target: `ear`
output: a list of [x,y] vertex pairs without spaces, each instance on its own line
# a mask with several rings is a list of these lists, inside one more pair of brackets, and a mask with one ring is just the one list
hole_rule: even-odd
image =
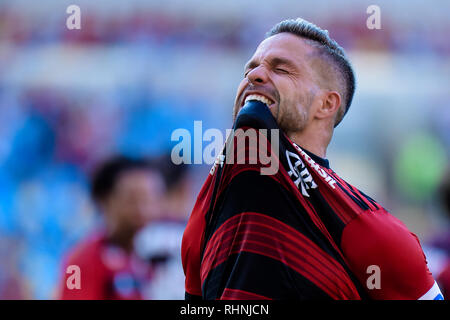
[[341,104],[341,98],[340,94],[336,91],[325,91],[323,94],[321,106],[317,109],[315,116],[320,119],[324,119],[329,118],[334,120],[339,109]]

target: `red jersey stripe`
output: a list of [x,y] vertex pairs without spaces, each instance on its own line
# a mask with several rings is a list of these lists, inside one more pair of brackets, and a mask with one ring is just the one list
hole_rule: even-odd
[[[320,287],[334,298],[359,298],[357,292],[343,267],[298,231],[276,219],[257,213],[243,213],[230,219],[219,228],[210,240],[206,249],[202,265],[201,280],[205,280],[209,271],[224,262],[229,255],[243,251],[257,253],[280,261],[286,264],[292,269],[298,272]],[[236,232],[238,227],[244,227],[246,231]],[[280,239],[276,244],[271,243],[270,239]],[[217,247],[221,247],[218,251],[214,251]]]
[[225,288],[222,295],[220,299],[223,300],[273,300],[269,298],[262,295],[242,290],[236,289]]

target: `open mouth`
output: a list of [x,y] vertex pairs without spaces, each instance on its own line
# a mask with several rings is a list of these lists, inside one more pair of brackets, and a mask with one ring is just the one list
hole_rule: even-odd
[[266,104],[267,107],[269,107],[274,104],[274,101],[260,94],[249,94],[245,99],[244,104],[251,100],[255,101],[259,101],[265,104]]

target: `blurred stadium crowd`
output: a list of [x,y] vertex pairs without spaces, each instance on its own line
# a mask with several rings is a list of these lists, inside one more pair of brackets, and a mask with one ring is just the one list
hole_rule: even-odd
[[[326,29],[348,52],[355,66],[358,86],[353,104],[345,121],[338,127],[328,156],[334,169],[344,177],[376,197],[426,243],[436,234],[448,231],[449,224],[437,193],[450,156],[450,41],[449,2],[438,0],[432,8],[419,1],[381,3],[382,30],[369,30],[366,25],[368,1],[349,1],[346,5],[330,1],[259,1],[228,1],[219,5],[197,0],[183,1],[129,1],[120,3],[77,1],[82,13],[82,30],[69,30],[65,27],[67,0],[34,3],[23,1],[0,1],[0,298],[53,299],[62,275],[62,260],[66,252],[102,222],[90,198],[90,176],[94,167],[109,156],[121,154],[133,157],[158,157],[168,154],[174,145],[170,135],[175,128],[192,129],[194,120],[203,120],[203,128],[231,128],[231,111],[235,91],[245,63],[266,31],[279,20],[300,16]],[[175,257],[167,272],[148,298],[183,299],[184,293],[181,265]],[[178,207],[181,212],[177,217],[181,224],[187,219],[195,197],[208,171],[209,167],[192,165],[189,169],[189,193]],[[172,232],[155,224],[142,238],[144,242],[169,246],[174,257],[180,256],[177,242],[183,228]],[[445,247],[429,255],[442,257]],[[179,279],[163,285],[166,278]]]

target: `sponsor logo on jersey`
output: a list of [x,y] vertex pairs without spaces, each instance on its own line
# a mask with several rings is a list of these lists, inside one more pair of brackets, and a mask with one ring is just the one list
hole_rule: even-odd
[[335,187],[336,181],[318,164],[305,152],[297,145],[293,143],[294,146],[301,155],[310,165],[319,175],[320,177],[324,179],[324,181],[328,183],[331,188],[335,189]]

